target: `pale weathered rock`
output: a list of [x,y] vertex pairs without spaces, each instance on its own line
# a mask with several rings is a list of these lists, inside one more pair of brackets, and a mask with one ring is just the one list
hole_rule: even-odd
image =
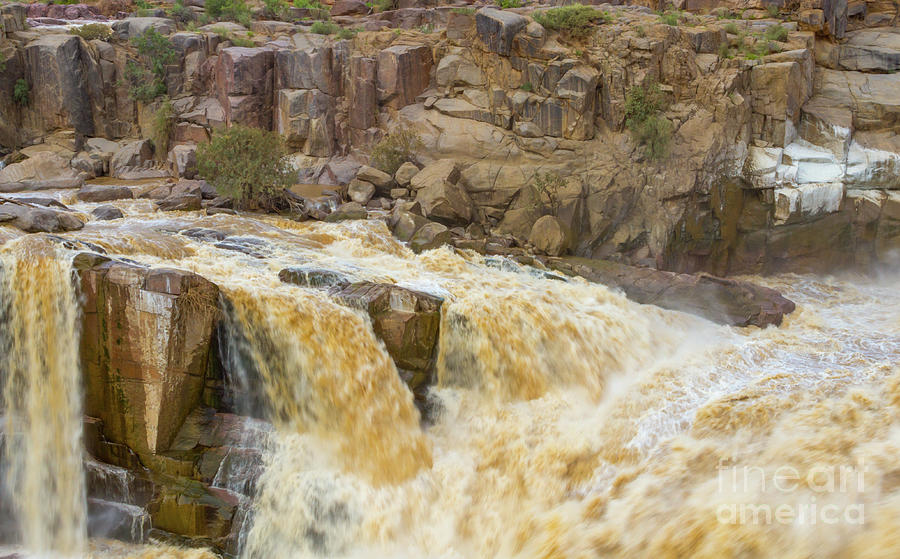
[[357,178],[350,182],[348,186],[348,197],[354,202],[364,205],[368,203],[372,198],[375,192],[376,188],[372,183]]
[[110,161],[109,170],[111,176],[118,177],[130,168],[138,167],[152,160],[153,156],[153,146],[151,141],[146,140],[139,140],[128,143],[115,153]]
[[460,179],[460,174],[457,163],[451,159],[441,159],[426,166],[411,177],[409,184],[412,190],[418,190],[437,182],[448,182],[455,183]]
[[441,223],[429,222],[417,229],[409,241],[410,247],[414,252],[419,253],[428,250],[434,249],[451,242],[452,235],[447,227]]
[[171,19],[155,17],[133,17],[114,22],[111,27],[119,38],[126,41],[138,36],[142,35],[148,30],[152,29],[161,34],[166,35],[173,33],[176,29],[175,22]]
[[410,162],[404,162],[398,169],[394,176],[394,179],[398,185],[405,188],[409,186],[413,177],[421,170],[414,164]]
[[174,175],[181,178],[192,179],[197,176],[197,164],[196,153],[197,149],[196,145],[176,145],[170,151],[168,155],[168,161]]
[[157,208],[162,211],[199,211],[201,208],[201,203],[202,199],[200,193],[189,193],[177,194],[173,192],[170,196],[155,203]]
[[451,224],[466,224],[472,220],[473,212],[473,203],[465,189],[458,181],[460,175],[454,160],[440,160],[425,167],[411,179],[410,187],[416,191],[416,201],[421,205],[424,215],[431,219]]
[[546,254],[553,256],[558,256],[565,253],[570,247],[570,234],[560,220],[553,216],[547,215],[538,219],[534,224],[530,233],[528,241],[538,250]]
[[389,174],[382,171],[366,165],[362,165],[358,170],[356,176],[357,179],[371,183],[377,188],[382,191],[387,191],[392,184],[392,178]]
[[425,218],[417,214],[397,208],[396,207],[390,219],[390,224],[393,235],[403,242],[409,242],[417,231],[429,221]]
[[0,192],[12,192],[21,190],[51,188],[70,188],[79,186],[82,181],[78,173],[70,167],[70,159],[51,151],[43,151],[37,153],[21,162],[12,164],[0,170]]

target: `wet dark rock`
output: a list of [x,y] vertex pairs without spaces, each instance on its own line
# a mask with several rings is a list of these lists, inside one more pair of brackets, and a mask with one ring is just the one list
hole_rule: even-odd
[[166,198],[155,203],[157,208],[162,211],[197,211],[201,209],[201,194],[197,193],[177,194],[173,194]]
[[108,205],[103,205],[94,209],[91,213],[94,218],[101,221],[117,219],[125,217],[122,211],[114,206]]
[[376,335],[384,342],[388,352],[394,360],[398,368],[410,374],[401,374],[414,391],[429,381],[437,344],[440,322],[440,308],[443,300],[439,297],[389,284],[379,284],[368,282],[350,284],[334,296],[346,304],[366,311],[371,318]]
[[108,185],[86,184],[78,191],[78,198],[83,201],[88,202],[104,202],[125,199],[130,199],[134,198],[134,194],[129,187],[118,185]]
[[367,209],[357,202],[348,202],[343,204],[334,211],[326,216],[324,220],[328,222],[335,222],[347,220],[355,220],[366,219],[367,215]]
[[409,241],[410,248],[417,253],[437,248],[452,241],[452,235],[445,225],[434,222],[430,222],[419,228]]
[[326,269],[316,268],[293,267],[284,269],[279,272],[279,278],[282,282],[289,283],[306,287],[337,287],[342,288],[349,285],[350,281],[348,277],[341,273]]
[[652,304],[663,308],[695,314],[717,323],[736,326],[754,326],[780,325],[784,315],[795,310],[795,304],[774,290],[744,281],[704,275],[679,274],[647,268],[639,268],[613,262],[571,257],[573,258],[548,259],[548,267],[571,275],[578,275],[592,281],[622,290],[628,298],[643,304]]
[[268,252],[265,248],[265,242],[260,239],[249,237],[229,237],[215,245],[217,248],[239,252],[261,259],[268,257]]
[[183,235],[198,240],[206,242],[221,241],[228,237],[227,233],[215,229],[205,228],[190,228],[179,232]]
[[53,198],[30,196],[20,197],[15,198],[16,201],[44,207],[50,207],[68,210],[69,208]]
[[10,221],[7,217],[4,221],[27,233],[46,232],[52,233],[78,230],[83,227],[83,223],[76,217],[70,213],[49,208],[37,207],[7,202],[0,204],[0,215],[14,216]]

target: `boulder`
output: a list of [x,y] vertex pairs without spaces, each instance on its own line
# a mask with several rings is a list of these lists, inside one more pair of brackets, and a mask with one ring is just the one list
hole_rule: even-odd
[[529,19],[521,15],[512,12],[490,7],[486,7],[479,10],[476,14],[476,30],[479,38],[488,50],[507,57],[511,52],[513,40],[517,33],[526,27]]
[[351,181],[348,186],[348,197],[354,202],[364,205],[368,203],[372,198],[376,189],[372,183],[357,178]]
[[407,242],[411,240],[416,231],[428,222],[423,216],[401,209],[395,208],[389,222],[393,235],[403,242]]
[[539,251],[552,256],[558,256],[569,250],[571,244],[570,239],[571,235],[563,223],[556,217],[549,215],[545,215],[537,220],[532,227],[528,240]]
[[173,194],[162,200],[156,201],[156,207],[162,211],[200,211],[202,199],[199,193]]
[[114,33],[123,41],[127,41],[133,38],[144,34],[147,30],[152,29],[164,35],[168,35],[174,33],[176,29],[175,21],[167,18],[155,17],[130,17],[117,21],[113,22],[111,26]]
[[196,145],[176,145],[170,151],[168,155],[168,162],[174,176],[187,179],[193,179],[197,174]]
[[367,209],[359,203],[355,202],[347,202],[338,207],[337,209],[325,217],[325,221],[330,222],[335,222],[347,220],[351,220],[366,219],[367,215]]
[[101,205],[94,209],[91,214],[96,220],[101,221],[120,219],[124,217],[124,215],[122,211],[114,206],[110,205]]
[[628,298],[643,304],[651,304],[664,308],[694,314],[715,322],[736,326],[754,326],[780,325],[784,316],[795,310],[795,304],[773,289],[762,287],[749,282],[704,275],[699,276],[635,267],[603,260],[569,257],[560,259],[549,259],[547,263],[550,268],[622,290]]
[[52,233],[78,230],[83,227],[83,223],[71,213],[48,208],[6,202],[0,204],[0,215],[4,216],[2,221],[11,225],[27,233],[46,232]]
[[451,243],[452,235],[449,230],[445,225],[434,222],[428,222],[417,230],[412,236],[409,241],[410,248],[415,252],[418,253],[437,248],[443,245]]
[[348,277],[341,273],[326,269],[307,267],[293,267],[284,269],[279,272],[279,278],[282,282],[289,283],[306,287],[336,287],[343,288],[351,282]]
[[110,176],[119,177],[131,168],[135,167],[139,167],[152,160],[154,151],[152,141],[144,139],[131,142],[127,144],[117,151],[110,160],[109,169]]
[[127,445],[140,455],[163,452],[169,448],[188,413],[199,404],[209,358],[211,337],[217,312],[218,288],[194,273],[169,269],[154,269],[113,261],[97,262],[96,255],[82,254],[76,257],[74,264],[80,278],[82,298],[83,332],[81,339],[81,359],[84,382],[85,414],[102,419],[106,438]]
[[365,3],[360,0],[336,0],[332,6],[330,13],[332,17],[340,16],[361,15],[368,14],[369,10]]
[[839,46],[838,64],[844,69],[866,72],[895,72],[900,69],[900,34],[893,28],[885,29],[866,29],[848,33],[844,43]]
[[428,86],[430,81],[430,72],[433,62],[431,49],[424,45],[394,45],[379,52],[377,59],[377,89],[378,99],[381,103],[390,107],[399,109],[415,102],[417,96],[423,92]]
[[38,152],[19,163],[12,164],[0,169],[0,192],[14,192],[24,190],[32,190],[50,188],[70,188],[82,186],[83,180],[79,173],[70,166],[70,158],[50,150]]
[[454,161],[450,160],[441,160],[427,166],[412,178],[410,187],[416,191],[416,201],[420,204],[424,216],[443,223],[466,225],[471,221],[474,214],[474,204],[463,186],[459,182],[459,172]]
[[416,165],[410,162],[404,162],[398,169],[394,176],[394,179],[399,186],[405,188],[409,186],[413,177],[421,171]]
[[391,175],[372,167],[364,165],[357,170],[356,178],[359,180],[371,183],[381,192],[387,192],[390,188],[392,184],[392,179]]
[[354,109],[350,111],[349,120],[349,126],[357,130],[366,130],[376,125],[377,105],[377,63],[375,58],[371,58],[359,56],[352,56],[349,63],[350,73],[348,98],[351,105]]
[[216,95],[225,113],[226,123],[230,124],[235,123],[267,129],[271,129],[273,116],[274,64],[275,56],[272,48],[261,48],[229,47],[221,50],[217,59],[215,70]]
[[92,184],[87,184],[78,191],[78,197],[81,201],[88,202],[104,202],[125,199],[134,199],[134,192],[128,186],[114,185]]
[[371,318],[374,332],[380,338],[410,387],[414,390],[428,382],[436,351],[440,324],[440,310],[442,299],[428,294],[403,288],[394,285],[364,282],[351,284],[334,296],[349,306],[366,311]]

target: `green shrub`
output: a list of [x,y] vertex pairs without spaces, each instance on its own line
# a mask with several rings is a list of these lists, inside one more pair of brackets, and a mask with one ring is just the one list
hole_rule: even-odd
[[252,19],[249,7],[244,0],[207,0],[205,5],[206,13],[211,17],[218,20],[224,20],[233,21],[245,26],[249,26]]
[[644,27],[641,25],[639,25],[635,27],[635,31],[636,35],[640,38],[644,38],[646,36],[646,32]]
[[187,24],[193,21],[194,17],[194,13],[188,7],[184,5],[183,0],[176,0],[173,5],[168,11],[168,14],[176,21],[183,24]]
[[[134,3],[136,7],[140,10],[152,10],[153,6],[146,0],[135,0]],[[74,3],[76,2],[71,2]]]
[[722,58],[733,58],[728,42],[723,42],[719,45],[718,52],[718,56]]
[[545,28],[558,31],[576,39],[582,39],[588,36],[595,21],[602,19],[608,21],[608,15],[594,8],[578,4],[554,8],[533,14],[534,19]]
[[252,48],[257,45],[249,37],[231,36],[230,35],[229,39],[234,46],[248,48]]
[[503,9],[519,8],[522,4],[521,0],[496,0],[496,5]]
[[264,7],[266,16],[272,19],[282,20],[287,18],[289,11],[289,4],[284,0],[263,0]]
[[524,91],[529,92],[533,91],[533,85],[529,82],[525,82],[518,88]]
[[356,29],[351,29],[341,28],[337,34],[339,39],[346,40],[352,39],[356,36],[359,31]]
[[466,15],[475,15],[475,9],[470,7],[457,7],[451,9],[451,12],[455,14]]
[[278,206],[284,195],[282,190],[293,182],[284,143],[280,135],[271,131],[236,125],[215,134],[210,141],[199,145],[197,152],[198,172],[214,186],[221,195],[232,197],[239,207],[272,209]]
[[166,92],[165,78],[166,74],[166,66],[176,60],[177,54],[170,39],[151,28],[146,30],[143,34],[132,39],[132,43],[139,54],[140,62],[130,61],[126,64],[125,79],[129,86],[131,97],[136,100],[147,102]]
[[294,0],[294,6],[295,8],[307,10],[313,19],[324,20],[330,19],[330,7],[324,5],[317,0]]
[[313,33],[323,35],[329,35],[337,33],[339,31],[340,27],[336,24],[330,21],[317,21],[312,24],[310,31]]
[[79,3],[80,0],[57,0],[53,3],[63,5],[71,5]]
[[788,30],[780,24],[774,24],[769,26],[766,30],[764,35],[766,39],[770,41],[774,41],[783,42],[787,40],[788,34]]
[[724,26],[724,29],[728,34],[737,35],[739,32],[737,25],[733,22],[730,22]]
[[769,16],[773,18],[778,17],[780,10],[778,6],[773,4],[771,4],[766,7]]
[[637,86],[630,89],[627,96],[625,109],[626,125],[633,134],[637,142],[645,147],[647,155],[653,159],[661,158],[666,154],[672,135],[672,125],[670,121],[660,114],[666,101],[658,84],[654,82],[645,87]]
[[28,83],[23,78],[19,78],[14,84],[13,97],[14,102],[21,106],[27,106],[30,102],[30,89]]
[[660,21],[665,24],[671,26],[677,26],[679,22],[679,18],[677,14],[671,13],[665,13],[660,15]]
[[374,0],[372,7],[377,12],[382,12],[391,11],[397,9],[397,0]]
[[71,28],[69,32],[71,34],[81,36],[85,41],[96,40],[101,40],[106,41],[112,37],[112,29],[107,25],[100,23],[92,23],[76,27]]
[[151,141],[153,142],[157,158],[162,159],[167,156],[169,147],[169,139],[174,128],[175,120],[175,112],[173,106],[167,98],[161,105],[154,115],[151,125]]
[[402,130],[387,135],[374,146],[371,156],[371,165],[393,176],[403,163],[413,161],[417,152],[422,146],[421,140],[417,134],[408,130]]

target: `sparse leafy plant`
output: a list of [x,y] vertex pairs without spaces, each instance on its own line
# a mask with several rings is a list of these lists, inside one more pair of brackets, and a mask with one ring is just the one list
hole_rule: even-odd
[[[140,10],[152,10],[153,6],[146,0],[135,0],[134,3],[136,7]],[[71,2],[75,4],[75,1]]]
[[155,153],[158,159],[164,158],[168,153],[169,141],[175,122],[175,112],[172,103],[166,98],[154,115],[152,122],[151,139],[154,145]]
[[339,39],[346,40],[352,39],[356,36],[359,31],[356,29],[341,28],[338,32],[337,35]]
[[780,10],[778,6],[774,4],[771,4],[766,7],[769,17],[774,18],[779,16]]
[[91,23],[80,26],[71,28],[69,32],[71,34],[81,36],[85,41],[98,40],[108,41],[112,36],[112,29],[107,25],[100,23]]
[[337,33],[340,29],[338,25],[333,22],[329,21],[317,21],[312,24],[310,31],[313,33],[323,35],[329,35]]
[[242,25],[249,26],[252,18],[249,8],[244,0],[207,0],[205,6],[207,14],[212,18],[237,22]]
[[739,32],[737,25],[733,22],[729,22],[724,26],[724,30],[725,30],[727,34],[737,35]]
[[376,12],[382,12],[391,11],[397,9],[397,0],[374,0],[373,6]]
[[420,137],[411,130],[401,130],[387,135],[374,146],[371,156],[371,162],[372,166],[392,175],[396,172],[403,163],[413,161],[417,151],[423,146]]
[[645,28],[641,25],[639,25],[635,27],[635,31],[636,35],[640,38],[644,38],[646,36],[646,32]]
[[256,45],[249,37],[231,36],[230,40],[234,46],[248,48],[252,48],[256,46]]
[[289,12],[289,4],[284,0],[263,0],[264,7],[266,16],[270,18],[279,20],[286,19]]
[[533,15],[534,19],[545,28],[561,32],[575,39],[583,39],[589,35],[592,27],[597,20],[609,21],[609,15],[591,7],[580,4],[552,8],[543,12],[538,12]]
[[21,106],[27,106],[30,102],[30,89],[28,83],[23,78],[19,78],[14,84],[13,95],[13,99],[15,103]]
[[[537,197],[541,204],[547,206],[552,215],[558,215],[560,207],[560,197],[561,191],[566,187],[566,181],[556,172],[551,172],[541,173],[539,172],[534,175],[533,184]],[[543,203],[546,198],[547,204]]]
[[639,143],[645,147],[646,153],[651,159],[658,159],[666,156],[672,135],[672,123],[661,114],[665,101],[664,96],[658,84],[654,82],[646,86],[635,86],[630,89],[626,98],[626,125]]
[[679,18],[677,14],[671,13],[664,13],[660,15],[660,21],[665,24],[671,26],[678,26]]
[[450,9],[453,14],[467,15],[474,15],[475,13],[474,8],[468,7],[458,7]]
[[788,29],[779,24],[771,24],[766,30],[764,36],[767,40],[771,41],[775,41],[782,42],[786,41],[788,36]]
[[168,11],[169,15],[176,21],[182,24],[187,24],[193,21],[194,17],[194,13],[186,6],[184,5],[183,0],[176,0],[172,6]]
[[426,34],[430,34],[434,31],[434,27],[433,25],[429,23],[430,24],[424,24],[418,27],[419,32]]
[[167,65],[175,61],[177,54],[169,39],[152,28],[147,30],[143,34],[132,39],[132,43],[137,49],[141,62],[129,61],[126,66],[125,78],[129,85],[131,97],[139,101],[147,102],[166,92],[165,78]]
[[235,125],[225,130],[216,133],[209,142],[200,144],[197,153],[198,172],[214,186],[221,195],[232,197],[239,207],[273,209],[279,206],[284,197],[283,189],[292,182],[290,168],[285,147],[281,136],[275,132]]
[[502,9],[506,9],[519,8],[522,4],[521,0],[496,0],[496,4]]
[[533,85],[529,82],[525,82],[518,88],[524,91],[529,92],[533,91]]

